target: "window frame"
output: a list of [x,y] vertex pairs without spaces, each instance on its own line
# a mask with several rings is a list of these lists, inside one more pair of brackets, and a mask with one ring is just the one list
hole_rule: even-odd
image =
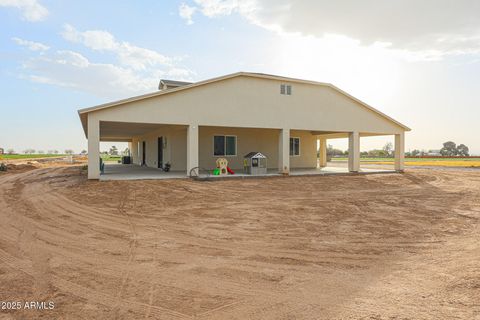
[[[300,157],[301,155],[301,138],[299,137],[290,137],[289,142],[289,153],[290,157]],[[293,149],[293,154],[290,154],[291,148],[292,139],[298,139],[298,154],[295,154],[295,153]]]
[[291,96],[293,91],[292,89],[292,85],[291,84],[287,84],[283,83],[284,84],[280,84],[280,94],[282,95]]
[[[213,145],[212,143],[213,149],[213,157],[237,157],[238,151],[238,139],[237,135],[219,134],[214,134],[212,138]],[[216,155],[215,152],[215,137],[221,137],[219,136],[224,137],[224,154],[222,155]],[[233,155],[228,155],[226,154],[227,150],[227,137],[233,137],[235,141],[235,154]]]

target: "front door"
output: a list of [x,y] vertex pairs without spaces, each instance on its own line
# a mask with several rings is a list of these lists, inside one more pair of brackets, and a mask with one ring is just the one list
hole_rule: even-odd
[[157,164],[158,162],[158,168],[163,168],[163,137],[159,137],[158,140],[158,159]]
[[142,163],[141,161],[142,166],[145,166],[146,164],[146,143],[144,140],[142,143]]

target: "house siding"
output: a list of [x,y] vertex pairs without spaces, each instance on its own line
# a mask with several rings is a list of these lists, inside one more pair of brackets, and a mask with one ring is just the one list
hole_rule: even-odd
[[[256,151],[261,152],[267,156],[268,160],[268,168],[273,169],[278,168],[278,140],[279,130],[271,129],[242,128],[220,127],[209,127],[201,126],[199,129],[199,166],[209,170],[214,168],[216,161],[220,156],[213,156],[213,137],[216,135],[233,135],[237,137],[237,152],[236,156],[228,156],[224,157],[229,161],[229,166],[234,170],[243,170],[243,156],[252,151]],[[132,150],[133,162],[136,164],[141,164],[142,146],[142,141],[146,141],[146,165],[150,167],[157,168],[158,164],[158,145],[157,141],[158,137],[163,136],[167,138],[167,145],[164,151],[164,163],[170,162],[172,171],[181,171],[186,170],[186,129],[161,129],[154,131],[142,136],[134,137],[132,141]],[[315,168],[317,164],[317,151],[316,136],[307,131],[297,130],[291,130],[290,136],[300,138],[300,156],[290,156],[290,162],[291,168]]]

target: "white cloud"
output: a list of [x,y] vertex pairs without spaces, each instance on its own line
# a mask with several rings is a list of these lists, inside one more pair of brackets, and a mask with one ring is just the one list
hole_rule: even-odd
[[116,54],[121,64],[127,67],[137,70],[145,70],[152,67],[159,66],[172,66],[172,59],[153,50],[135,46],[127,42],[121,41],[117,41],[113,35],[106,31],[100,30],[91,30],[80,32],[70,25],[66,24],[64,28],[62,35],[66,40],[77,43],[80,43],[91,49],[98,51],[108,51]]
[[212,17],[220,15],[229,15],[236,11],[242,11],[242,9],[248,1],[242,2],[235,0],[194,0],[200,7],[201,12],[208,17]]
[[37,42],[26,40],[15,37],[11,39],[19,45],[27,47],[29,50],[34,51],[45,51],[49,50],[50,47],[44,44]]
[[[81,32],[68,25],[64,29],[62,34],[65,39],[72,42],[81,44],[100,55],[108,52],[110,59],[112,53],[115,59],[110,63],[98,63],[77,52],[70,50],[61,50],[42,52],[37,56],[32,57],[23,63],[23,77],[35,82],[73,88],[77,90],[92,93],[98,96],[113,99],[149,92],[156,90],[160,77],[172,77],[179,80],[191,80],[194,74],[190,69],[180,66],[182,59],[178,57],[167,57],[153,50],[139,47],[123,41],[116,40],[114,36],[107,31],[95,30]],[[17,39],[16,42],[20,45],[32,46],[33,42]]]
[[198,10],[208,17],[222,16],[237,13],[243,16],[251,23],[281,34],[300,34],[306,36],[310,35],[320,38],[330,35],[342,35],[360,41],[360,45],[367,46],[377,43],[388,44],[390,48],[415,52],[416,58],[424,56],[430,59],[433,54],[437,59],[444,55],[450,55],[480,53],[480,20],[477,15],[480,10],[480,0],[459,0],[455,1],[445,0],[413,0],[393,1],[375,0],[353,1],[341,0],[337,1],[323,0],[310,1],[306,0],[194,0],[198,7]]
[[159,78],[151,75],[136,74],[133,70],[105,63],[93,63],[79,53],[66,50],[60,50],[51,55],[38,57],[31,59],[24,63],[24,68],[30,73],[26,77],[35,82],[50,84],[72,88],[82,91],[90,92],[102,97],[115,98],[122,96],[143,93],[149,91],[158,83]]
[[66,24],[63,29],[62,34],[63,38],[71,42],[81,43],[90,48],[94,50],[112,50],[117,49],[118,45],[113,35],[106,31],[100,30],[93,30],[82,32],[80,32],[70,25]]
[[45,20],[49,13],[47,8],[43,6],[36,0],[0,0],[0,7],[13,7],[21,10],[23,18],[29,21],[34,22]]
[[186,20],[188,25],[190,25],[194,23],[192,19],[192,17],[196,10],[196,8],[188,5],[184,3],[182,3],[179,8],[179,14],[181,18]]

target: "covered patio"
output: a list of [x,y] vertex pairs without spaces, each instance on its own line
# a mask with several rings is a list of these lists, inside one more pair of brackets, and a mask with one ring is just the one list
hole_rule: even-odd
[[141,166],[136,164],[105,164],[104,172],[100,176],[99,181],[122,180],[142,180],[165,179],[172,179],[185,178],[187,177],[184,171],[173,171],[165,172],[161,170],[154,168],[145,166]]
[[[104,173],[100,175],[100,181],[127,180],[150,180],[173,179],[184,179],[188,177],[184,171],[171,171],[167,172],[154,168],[132,164],[105,164]],[[362,168],[359,172],[353,173],[349,171],[347,166],[338,166],[334,164],[330,164],[325,167],[298,169],[291,169],[290,176],[338,175],[357,174],[393,173],[397,171],[380,168]],[[211,174],[207,175],[203,170],[200,174],[200,178],[223,179],[269,177],[282,176],[277,169],[269,169],[265,175],[252,175],[237,171],[234,175],[216,176]]]

